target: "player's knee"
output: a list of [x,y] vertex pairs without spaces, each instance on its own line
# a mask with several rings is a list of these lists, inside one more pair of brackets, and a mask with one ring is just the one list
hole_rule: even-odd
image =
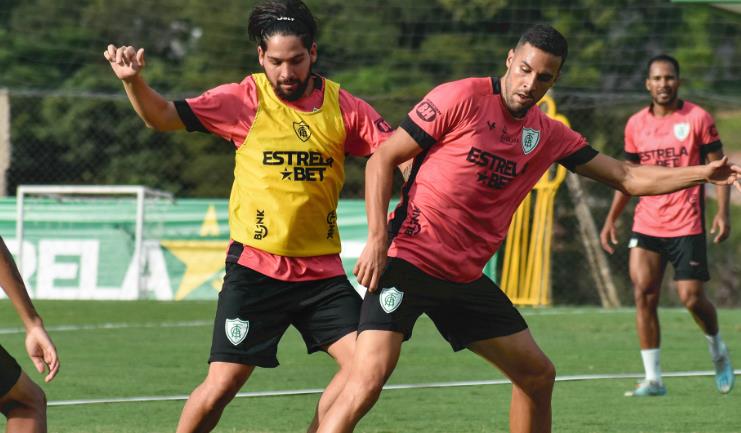
[[556,374],[556,369],[554,364],[548,359],[547,359],[542,368],[541,367],[541,371],[536,380],[537,382],[537,387],[540,389],[552,389],[555,382]]
[[701,298],[698,294],[694,293],[685,293],[680,295],[680,298],[683,304],[687,309],[692,310],[697,307],[701,300]]
[[29,391],[29,400],[27,404],[35,411],[33,412],[45,417],[47,404],[47,398],[45,393],[42,388],[35,384],[36,383],[31,382],[32,386]]
[[634,285],[634,300],[637,308],[652,308],[658,305],[658,293],[652,287],[645,285]]
[[517,385],[525,391],[528,395],[535,396],[550,396],[555,382],[556,374],[556,370],[554,365],[549,359],[545,358],[538,367],[532,373],[527,375],[523,380],[518,381]]
[[382,378],[378,377],[367,377],[348,380],[346,386],[346,390],[358,406],[365,407],[372,405],[378,399],[383,388],[384,382]]
[[16,398],[7,402],[0,409],[0,411],[7,417],[20,416],[26,418],[33,418],[40,421],[45,420],[46,416],[47,399],[43,390],[36,384],[33,381],[27,380],[22,383],[23,388],[17,394]]

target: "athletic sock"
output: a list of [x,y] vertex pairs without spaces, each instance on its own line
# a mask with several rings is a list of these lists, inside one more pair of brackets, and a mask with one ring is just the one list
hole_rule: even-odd
[[705,336],[708,342],[709,351],[714,362],[718,361],[725,353],[723,340],[720,336],[720,332],[714,336],[706,335]]
[[660,348],[656,348],[652,349],[640,350],[646,376],[646,380],[661,383],[660,350]]

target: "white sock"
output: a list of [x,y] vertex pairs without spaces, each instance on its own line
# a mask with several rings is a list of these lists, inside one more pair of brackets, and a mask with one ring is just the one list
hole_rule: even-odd
[[720,333],[713,336],[705,335],[708,342],[709,351],[713,360],[716,361],[720,359],[724,354],[724,344],[722,338],[720,337]]
[[646,380],[650,381],[654,381],[660,383],[662,382],[661,378],[660,355],[660,348],[641,350],[641,355],[643,362],[645,372],[646,376]]

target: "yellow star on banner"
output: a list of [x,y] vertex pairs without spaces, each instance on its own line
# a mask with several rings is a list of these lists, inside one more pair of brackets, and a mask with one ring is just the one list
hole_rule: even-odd
[[220,228],[217,215],[216,210],[214,205],[209,205],[203,222],[200,229],[200,236],[220,236]]
[[205,241],[193,240],[188,240],[184,241],[161,241],[161,245],[166,248],[186,266],[180,285],[175,296],[175,300],[181,300],[185,298],[192,292],[213,278],[216,273],[223,270],[228,241],[224,240]]

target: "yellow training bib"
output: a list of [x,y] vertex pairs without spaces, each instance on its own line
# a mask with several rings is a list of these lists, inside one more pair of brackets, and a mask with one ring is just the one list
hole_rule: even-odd
[[324,79],[324,98],[321,108],[313,112],[301,112],[288,106],[277,97],[265,74],[253,74],[258,94],[258,109],[252,126],[244,142],[237,151],[233,185],[229,205],[231,238],[239,242],[273,254],[292,257],[304,257],[339,253],[341,248],[336,218],[336,211],[340,191],[344,182],[345,128],[339,104],[339,84]]

